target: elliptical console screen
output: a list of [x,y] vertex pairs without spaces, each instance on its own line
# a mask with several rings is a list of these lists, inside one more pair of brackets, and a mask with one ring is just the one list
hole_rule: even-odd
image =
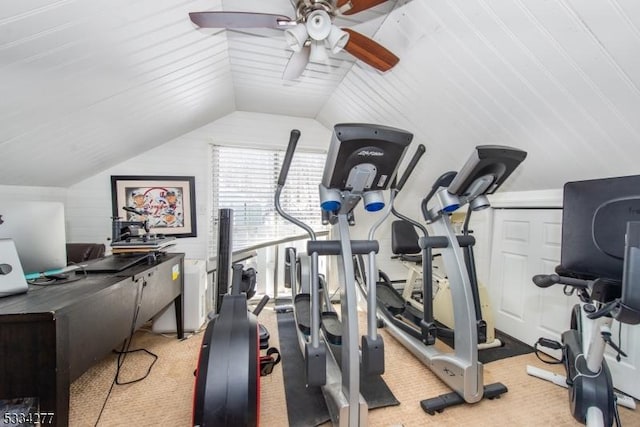
[[403,155],[413,138],[413,134],[402,130],[380,125],[364,124],[340,124],[335,125],[325,167],[322,183],[325,187],[342,190],[349,190],[347,183],[350,171],[359,164],[372,164],[376,169],[376,174],[368,190],[383,190],[387,189],[396,172]]
[[477,146],[475,150],[462,168],[448,187],[448,191],[452,194],[460,196],[464,196],[476,180],[483,177],[491,177],[491,181],[489,186],[482,194],[493,194],[526,157],[527,153],[522,150],[506,146],[492,145],[485,145],[483,146]]

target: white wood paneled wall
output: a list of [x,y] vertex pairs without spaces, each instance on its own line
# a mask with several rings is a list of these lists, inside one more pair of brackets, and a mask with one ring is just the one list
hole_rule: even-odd
[[295,128],[300,129],[302,134],[299,145],[300,149],[325,149],[329,143],[331,132],[312,119],[255,113],[235,112],[213,123],[99,173],[69,188],[67,196],[66,213],[68,225],[67,234],[70,242],[104,242],[108,245],[107,239],[111,232],[111,198],[110,175],[178,175],[195,176],[198,237],[179,239],[173,250],[179,252],[185,252],[187,258],[207,259],[207,243],[211,227],[211,208],[210,143],[242,145],[252,147],[286,147],[291,129]]
[[185,252],[188,258],[205,259],[205,252],[201,249],[206,243],[208,192],[208,158],[207,145],[198,139],[186,136],[142,154],[115,167],[95,175],[91,178],[69,188],[66,207],[66,216],[71,225],[68,235],[70,241],[79,242],[103,242],[109,247],[107,239],[111,237],[111,221],[112,213],[110,175],[141,175],[160,176],[164,175],[195,176],[197,237],[180,239],[172,251]]
[[8,185],[0,185],[0,199],[11,201],[29,201],[33,200],[46,201],[59,201],[64,202],[66,197],[67,189],[60,187],[40,187],[30,186]]

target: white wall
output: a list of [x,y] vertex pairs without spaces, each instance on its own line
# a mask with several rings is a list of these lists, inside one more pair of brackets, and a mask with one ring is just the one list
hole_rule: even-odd
[[57,187],[40,187],[28,186],[6,185],[0,185],[0,199],[10,201],[30,201],[34,200],[43,201],[56,201],[65,202],[67,190],[65,188]]
[[[330,141],[331,131],[311,119],[241,112],[235,112],[221,119],[99,173],[68,188],[66,196],[67,235],[70,242],[103,242],[108,245],[107,239],[111,236],[111,198],[110,175],[166,175],[195,176],[198,237],[179,239],[174,251],[185,252],[187,258],[202,259],[207,258],[208,239],[211,229],[210,223],[212,198],[211,179],[209,174],[211,158],[209,144],[242,145],[253,147],[286,147],[291,129],[301,129],[300,148],[315,149],[325,149]],[[35,199],[45,192],[34,194]]]
[[187,253],[187,257],[201,259],[205,257],[207,229],[207,198],[209,181],[207,171],[208,154],[206,140],[187,135],[156,148],[100,173],[69,188],[67,198],[66,215],[71,226],[67,233],[70,242],[103,242],[108,245],[108,240],[111,236],[111,218],[112,214],[111,191],[111,175],[174,175],[195,177],[196,203],[196,217],[198,237],[179,239],[173,250]]
[[286,148],[289,140],[289,134],[292,129],[297,129],[301,131],[301,135],[298,145],[299,149],[327,150],[330,141],[332,130],[311,119],[278,115],[244,112],[239,111],[228,115],[195,132],[200,133],[207,133],[211,142],[217,144],[246,146],[251,147]]

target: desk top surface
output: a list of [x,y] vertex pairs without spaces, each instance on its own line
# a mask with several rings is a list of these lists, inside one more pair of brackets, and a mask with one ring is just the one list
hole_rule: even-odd
[[128,285],[133,278],[149,269],[171,261],[178,262],[185,256],[181,253],[169,253],[161,256],[155,264],[139,264],[122,271],[114,273],[89,273],[85,275],[80,271],[76,274],[80,276],[79,280],[59,284],[41,285],[30,284],[27,293],[0,298],[0,322],[2,322],[2,316],[41,313],[54,318],[56,313],[75,304],[81,303],[83,299],[100,292],[105,291],[117,284],[124,286]]

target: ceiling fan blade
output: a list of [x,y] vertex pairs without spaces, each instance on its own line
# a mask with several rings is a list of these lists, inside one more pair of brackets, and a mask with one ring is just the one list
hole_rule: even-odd
[[201,28],[224,28],[228,29],[243,28],[261,28],[286,29],[296,24],[288,17],[283,15],[259,13],[241,12],[206,11],[204,12],[193,12],[189,13],[190,20]]
[[387,71],[395,66],[399,62],[399,58],[390,51],[370,38],[353,30],[347,28],[343,28],[349,35],[349,40],[343,49],[355,57],[373,67],[383,72]]
[[[336,5],[343,15],[351,15],[365,10],[378,5],[387,1],[388,0],[338,0]],[[348,6],[351,5],[351,7]]]
[[302,73],[306,67],[309,61],[310,51],[310,46],[305,46],[298,52],[293,52],[293,53],[288,62],[283,73],[283,80],[294,80],[298,78]]

